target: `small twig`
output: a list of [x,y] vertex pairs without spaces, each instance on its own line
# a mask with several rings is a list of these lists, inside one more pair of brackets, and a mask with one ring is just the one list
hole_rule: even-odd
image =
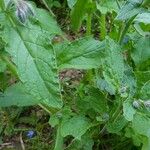
[[25,150],[24,141],[23,143],[22,135],[22,131],[20,134],[20,141],[22,150]]
[[106,125],[103,125],[105,126],[101,129],[100,133],[101,137],[106,130]]
[[63,149],[68,149],[73,143],[75,140],[74,138],[69,144],[68,146]]
[[13,147],[12,143],[2,143],[4,144],[0,144],[0,150],[1,150],[7,147],[8,148],[14,148],[14,145]]

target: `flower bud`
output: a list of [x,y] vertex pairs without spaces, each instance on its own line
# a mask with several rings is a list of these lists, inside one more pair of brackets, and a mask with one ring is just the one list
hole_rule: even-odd
[[32,7],[27,1],[21,0],[17,0],[16,5],[16,15],[20,22],[24,24],[29,16],[34,16],[34,12]]
[[150,108],[150,100],[148,100],[144,102],[144,106],[148,108]]
[[132,106],[136,109],[140,108],[141,104],[141,102],[139,101],[134,101],[132,104]]

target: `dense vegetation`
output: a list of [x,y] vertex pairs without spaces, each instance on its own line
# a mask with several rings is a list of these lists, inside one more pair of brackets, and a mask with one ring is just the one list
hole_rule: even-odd
[[150,0],[34,0],[30,1],[20,0],[0,0],[0,149],[39,150],[126,150],[150,150]]

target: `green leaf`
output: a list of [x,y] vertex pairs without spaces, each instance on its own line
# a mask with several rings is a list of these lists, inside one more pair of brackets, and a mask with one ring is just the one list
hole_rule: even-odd
[[150,42],[150,37],[141,37],[139,40],[138,38],[138,42],[137,40],[134,46],[134,49],[131,55],[136,65],[139,65],[145,62],[150,59],[150,50],[149,50],[150,48],[150,44],[149,40]]
[[63,137],[68,136],[66,135],[71,135],[77,139],[79,139],[80,140],[82,135],[86,133],[86,132],[90,127],[91,126],[88,120],[86,120],[88,119],[82,116],[75,116],[70,119],[63,121],[61,125],[61,133]]
[[134,20],[134,21],[140,23],[138,22],[142,23],[141,22],[145,24],[150,24],[150,13],[146,12],[144,13],[142,13],[138,15],[137,16]]
[[[38,29],[39,31],[41,26],[41,30],[44,32],[49,32],[49,34],[62,35],[62,32],[60,28],[57,24],[57,23],[51,15],[50,17],[50,13],[47,11],[46,10],[37,8],[36,11],[36,20],[33,22],[39,26]],[[32,26],[33,28],[35,27],[33,26]]]
[[59,124],[59,117],[56,115],[51,115],[50,117],[49,124],[53,127],[54,127]]
[[131,127],[128,126],[125,130],[125,137],[130,138],[132,138],[133,142],[134,145],[137,146],[141,146],[142,140],[144,138],[135,132],[134,131]]
[[139,71],[135,72],[135,73],[137,80],[138,84],[140,87],[144,85],[146,82],[150,80],[150,70],[148,71]]
[[[6,26],[5,29],[5,36],[9,44],[7,45],[6,50],[11,56],[14,63],[16,64],[18,73],[20,79],[23,83],[28,93],[30,93],[34,98],[39,100],[39,102],[44,103],[52,107],[60,108],[62,105],[62,103],[60,95],[60,88],[58,75],[57,70],[57,63],[55,57],[55,52],[51,44],[50,43],[52,38],[55,34],[60,32],[59,31],[56,22],[55,22],[50,15],[49,17],[47,12],[37,9],[38,17],[38,21],[36,22],[31,22],[33,23],[28,22],[28,24],[26,27],[19,25],[15,24],[15,21],[11,18],[14,22],[12,26]],[[44,19],[43,15],[46,15],[46,22]]]
[[94,38],[89,37],[85,37],[72,42],[73,43],[68,42],[57,45],[58,46],[54,48],[56,49],[58,63],[59,69],[69,68],[84,69],[98,68],[100,66],[101,62],[101,58],[103,57],[104,43],[93,39]]
[[136,112],[137,111],[133,108],[132,103],[132,101],[130,101],[127,99],[123,104],[123,114],[126,120],[131,121],[133,120],[134,115]]
[[106,80],[100,78],[100,79],[97,80],[97,86],[100,90],[108,92],[110,95],[115,95],[115,90],[116,90],[114,86],[110,85]]
[[136,133],[140,134],[141,135],[148,136],[146,137],[150,138],[150,127],[149,129],[150,125],[150,118],[145,115],[146,114],[137,113],[136,114],[133,119],[132,123],[132,127]]
[[66,121],[67,120],[73,116],[74,114],[70,108],[70,107],[67,106],[63,108],[59,111],[54,114],[51,115],[49,120],[49,124],[53,127],[54,127],[59,124],[60,120]]
[[81,0],[77,0],[76,5],[75,3],[73,10],[72,8],[71,17],[71,22],[73,30],[77,31],[80,27],[83,19],[86,13],[86,8],[88,4],[89,0],[83,0],[85,1]]
[[144,8],[140,7],[141,1],[142,0],[137,0],[139,1],[130,2],[126,2],[126,4],[122,7],[118,13],[117,18],[116,16],[116,20],[127,20],[135,16],[140,13],[144,12],[145,11]]
[[150,97],[150,79],[149,81],[145,83],[143,87],[141,89],[140,93],[142,98],[145,99],[149,99]]
[[84,113],[92,115],[92,111],[94,111],[96,115],[97,114],[102,114],[107,113],[108,110],[107,103],[105,96],[101,91],[98,91],[100,90],[93,87],[90,88],[86,90],[87,94],[87,95],[83,97],[85,98],[80,99],[77,101],[77,105],[78,109],[82,112],[86,112]]
[[111,89],[115,90],[119,90],[120,86],[121,88],[122,82],[122,81],[124,77],[125,66],[123,56],[121,53],[121,47],[111,39],[110,38],[106,38],[105,43],[105,49],[104,54],[105,52],[105,57],[100,58],[102,59],[102,63],[103,73],[104,78],[107,82],[111,88]]
[[113,11],[118,12],[119,9],[118,8],[117,4],[115,0],[108,0],[110,1],[106,0],[101,0],[100,2],[96,4],[98,10],[103,14],[107,14],[108,12],[112,13]]
[[39,100],[34,98],[28,93],[26,91],[26,89],[25,89],[23,84],[19,83],[16,84],[12,86],[8,87],[4,93],[0,94],[0,107],[18,106],[25,106],[34,105],[40,102],[39,101]]
[[72,143],[65,149],[68,150],[82,150],[80,149],[85,150],[92,150],[94,143],[94,142],[90,134],[86,134],[82,136],[81,140],[76,139],[72,141]]
[[135,72],[132,70],[134,69],[129,66],[127,64],[126,67],[124,74],[125,74],[123,79],[123,83],[124,83],[127,89],[126,90],[127,94],[128,92],[128,96],[132,97],[132,95],[133,97],[136,92],[137,88],[137,81],[135,77]]
[[116,119],[113,123],[109,122],[107,125],[107,129],[109,133],[118,133],[126,126],[128,122],[124,117],[125,116],[120,116],[120,117]]

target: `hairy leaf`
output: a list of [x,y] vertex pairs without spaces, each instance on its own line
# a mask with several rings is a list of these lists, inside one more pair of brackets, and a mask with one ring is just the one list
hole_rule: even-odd
[[118,13],[117,17],[115,18],[118,20],[127,20],[135,16],[140,13],[144,12],[144,8],[140,7],[140,5],[142,1],[140,0],[135,1],[134,2],[132,1],[128,2],[130,1],[126,2],[126,3],[120,10]]
[[81,111],[82,112],[86,112],[87,114],[91,114],[91,112],[93,109],[96,114],[98,114],[96,113],[101,114],[106,113],[108,110],[106,99],[103,93],[98,90],[100,89],[92,88],[92,87],[86,90],[87,94],[87,96],[86,96],[80,100],[77,101],[77,105],[78,107]]
[[72,117],[73,118],[67,120],[63,122],[62,121],[61,128],[61,133],[63,137],[64,135],[64,137],[68,135],[72,135],[73,136],[77,139],[81,139],[81,137],[90,127],[91,126],[89,122],[85,117],[81,116],[76,116]]
[[[50,44],[52,36],[53,35],[57,33],[60,33],[57,26],[56,22],[44,11],[40,10],[42,9],[37,9],[38,16],[38,20],[35,22],[30,23],[30,21],[25,27],[20,25],[15,24],[15,20],[13,25],[11,26],[6,26],[5,31],[5,36],[9,44],[6,48],[7,52],[11,55],[13,62],[16,64],[19,77],[25,86],[27,90],[34,98],[39,100],[39,102],[43,102],[52,107],[59,107],[59,109],[62,105],[62,102],[60,96],[59,80],[57,70],[57,65],[55,57],[55,52],[53,48]],[[43,15],[47,15],[47,22],[43,21]],[[13,17],[12,20],[13,22]]]
[[120,89],[122,85],[122,81],[124,77],[125,66],[123,58],[123,55],[121,53],[121,47],[111,39],[109,38],[108,37],[105,41],[105,57],[102,57],[102,62],[103,74],[104,78],[107,82],[111,88],[111,89],[115,90],[119,90],[119,87]]
[[139,23],[140,22],[147,24],[150,24],[150,11],[149,13],[147,12],[143,13],[142,13],[138,15],[137,16],[134,20],[134,21]]
[[39,103],[38,99],[33,98],[28,92],[27,94],[25,87],[22,85],[24,84],[18,83],[14,85],[7,88],[5,92],[5,93],[0,94],[0,107],[4,107],[17,106],[25,106],[34,105],[38,103]]
[[101,63],[101,59],[99,58],[103,57],[103,55],[104,43],[93,39],[94,38],[86,37],[85,37],[72,42],[73,43],[68,42],[64,43],[61,44],[56,47],[57,57],[59,69],[69,68],[86,69],[97,68],[99,67]]
[[120,116],[120,117],[116,119],[113,123],[110,122],[107,124],[107,128],[108,132],[113,133],[118,133],[127,125],[128,121],[122,116]]
[[134,118],[132,122],[132,126],[135,132],[142,135],[147,136],[149,139],[150,137],[150,127],[149,129],[150,125],[150,118],[145,115],[146,114],[136,113],[136,116],[135,114]]

